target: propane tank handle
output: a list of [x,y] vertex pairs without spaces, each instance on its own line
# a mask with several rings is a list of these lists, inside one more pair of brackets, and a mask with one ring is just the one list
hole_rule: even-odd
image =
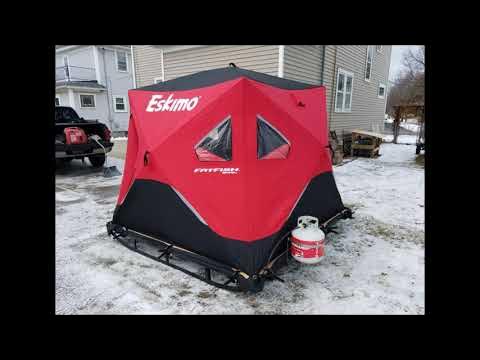
[[318,227],[319,223],[319,222],[318,218],[311,216],[306,215],[298,218],[298,220],[297,224],[299,227],[303,227],[305,228],[309,226],[314,226]]

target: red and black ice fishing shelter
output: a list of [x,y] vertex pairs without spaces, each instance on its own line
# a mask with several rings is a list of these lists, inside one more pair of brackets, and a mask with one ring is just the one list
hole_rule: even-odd
[[234,67],[228,67],[198,73],[129,91],[130,117],[126,158],[122,183],[112,223],[145,235],[165,240],[175,245],[253,275],[263,269],[283,235],[295,227],[298,216],[307,215],[318,217],[321,224],[345,210],[334,180],[329,150],[325,87],[307,84]]

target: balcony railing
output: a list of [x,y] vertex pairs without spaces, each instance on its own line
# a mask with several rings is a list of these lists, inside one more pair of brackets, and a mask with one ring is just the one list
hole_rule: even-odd
[[60,67],[56,67],[56,82],[65,81],[96,81],[96,73],[94,68],[90,68],[74,66],[64,66]]

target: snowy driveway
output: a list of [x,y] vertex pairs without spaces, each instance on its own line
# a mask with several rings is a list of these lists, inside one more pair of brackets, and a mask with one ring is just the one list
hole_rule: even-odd
[[[264,291],[254,295],[238,294],[215,288],[180,272],[130,251],[107,236],[105,224],[111,219],[121,178],[104,179],[100,171],[95,171],[75,159],[68,170],[57,171],[56,182],[56,313],[61,314],[424,314],[424,169],[415,163],[415,146],[383,144],[380,151],[382,156],[376,159],[361,158],[333,169],[336,181],[345,204],[356,212],[353,219],[339,222],[339,235],[329,234],[330,240],[326,247],[327,256],[319,266],[311,266],[292,263],[282,275],[286,282],[266,282]],[[123,160],[110,158],[109,162],[116,165],[123,171]]]

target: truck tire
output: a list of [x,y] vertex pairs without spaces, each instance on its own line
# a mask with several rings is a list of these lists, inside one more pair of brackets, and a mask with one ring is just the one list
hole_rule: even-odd
[[420,154],[420,149],[421,149],[420,145],[417,145],[416,148],[416,155]]
[[88,157],[88,158],[90,162],[93,167],[102,167],[105,162],[106,158],[104,154],[99,154],[101,155],[93,155]]

